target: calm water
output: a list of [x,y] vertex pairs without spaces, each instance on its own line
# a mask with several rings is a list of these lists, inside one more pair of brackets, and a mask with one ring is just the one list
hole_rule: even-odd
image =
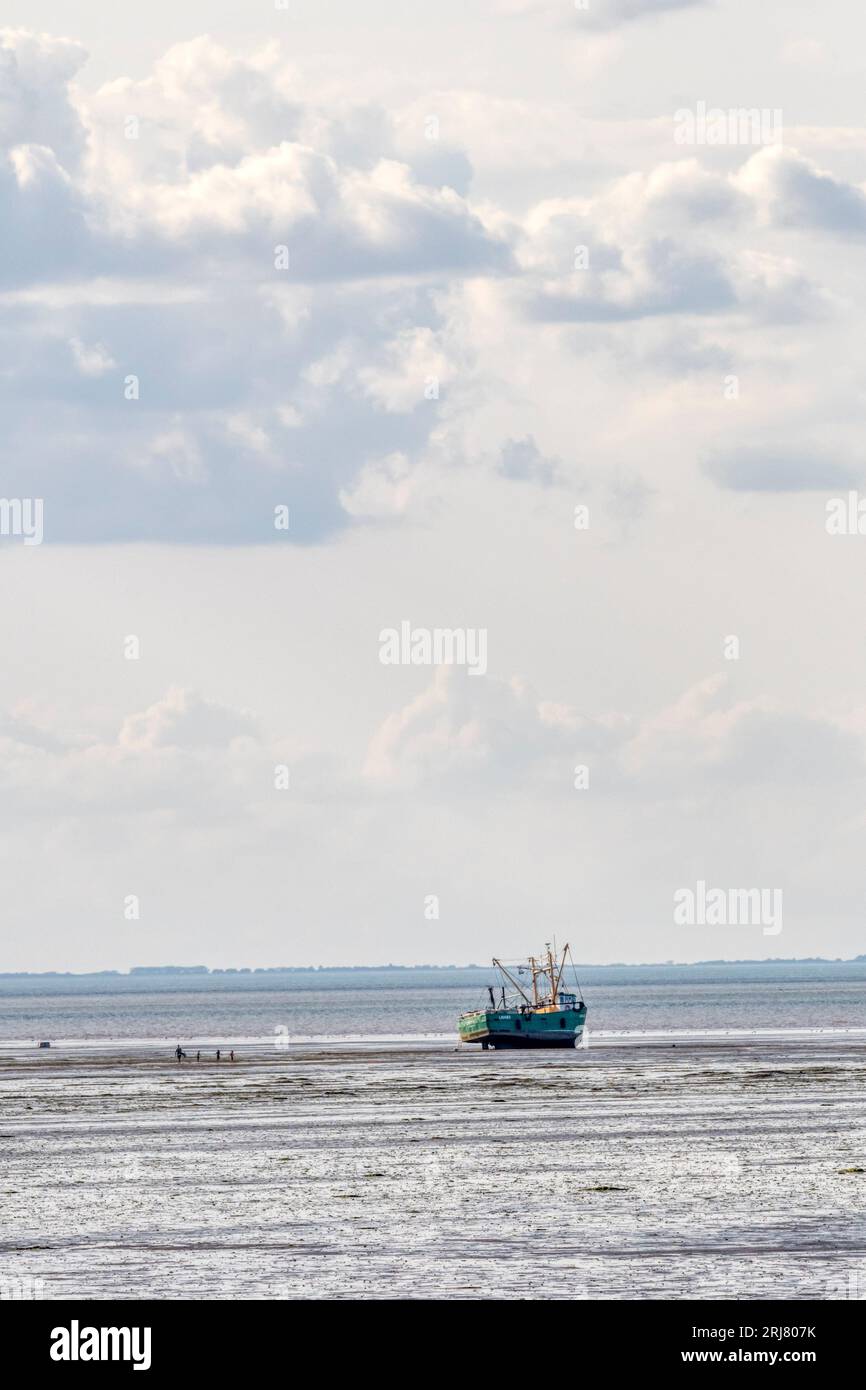
[[[458,1013],[483,1002],[491,970],[480,968],[440,971],[421,968],[402,971],[375,970],[236,975],[85,976],[23,979],[0,978],[0,1041],[61,1040],[267,1038],[284,1029],[290,1038],[438,1034],[454,1035]],[[591,1031],[651,1031],[743,1029],[866,1028],[866,962],[838,964],[583,968],[580,973]]]

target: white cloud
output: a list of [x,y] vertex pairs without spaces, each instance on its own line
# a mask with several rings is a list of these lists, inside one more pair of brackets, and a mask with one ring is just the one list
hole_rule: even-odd
[[764,155],[749,160],[737,178],[706,172],[694,158],[658,166],[647,174],[627,174],[590,198],[549,200],[532,209],[526,218],[519,258],[530,274],[519,292],[532,316],[556,322],[618,322],[670,314],[722,315],[742,312],[764,318],[790,319],[822,311],[821,293],[794,259],[749,244],[758,240],[756,218],[762,205],[754,161]]
[[235,738],[252,738],[256,736],[256,724],[251,715],[234,710],[182,688],[174,688],[162,699],[141,713],[132,715],[124,721],[117,740],[121,747],[141,751],[164,747],[203,748],[229,745]]
[[428,326],[401,330],[396,337],[382,345],[379,361],[359,369],[358,378],[368,396],[389,413],[401,413],[413,410],[422,402],[438,398],[439,391],[452,381],[458,366],[447,354],[441,336]]
[[70,348],[79,371],[85,376],[99,377],[118,365],[102,344],[96,343],[89,346],[82,342],[80,338],[74,336],[70,341]]
[[388,456],[384,459],[370,462],[365,465],[352,488],[340,491],[340,502],[347,512],[354,517],[380,520],[400,517],[407,511],[412,497],[413,481],[409,462],[404,454],[398,452]]
[[845,236],[862,236],[866,231],[866,192],[859,186],[835,177],[792,149],[773,147],[760,151],[745,164],[737,180],[738,186],[750,196],[765,221],[790,229],[823,230]]
[[365,765],[365,776],[383,785],[408,786],[423,783],[468,787],[509,783],[529,791],[540,781],[554,788],[571,786],[571,760],[579,752],[595,751],[610,738],[610,722],[585,720],[567,706],[541,699],[523,679],[515,677],[506,683],[489,677],[475,681],[461,669],[444,667],[435,674],[431,685],[408,705],[387,718],[371,740]]
[[461,671],[442,667],[422,694],[386,719],[371,740],[364,771],[373,784],[404,791],[420,785],[465,792],[506,788],[530,797],[557,800],[574,795],[573,770],[578,764],[590,768],[590,789],[605,801],[652,800],[660,807],[680,805],[684,796],[693,804],[711,807],[721,788],[765,786],[783,800],[797,779],[819,786],[863,780],[866,770],[863,729],[853,717],[803,716],[767,696],[736,700],[728,677],[719,673],[696,683],[670,705],[641,719],[613,710],[586,716],[564,703],[542,699],[524,679],[472,681]]

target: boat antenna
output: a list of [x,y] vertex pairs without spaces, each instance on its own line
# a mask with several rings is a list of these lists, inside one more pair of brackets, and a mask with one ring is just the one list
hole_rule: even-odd
[[[579,1001],[583,1003],[583,993],[579,981],[572,953],[569,944],[566,948],[571,965]],[[564,962],[565,957],[563,957],[563,966]]]

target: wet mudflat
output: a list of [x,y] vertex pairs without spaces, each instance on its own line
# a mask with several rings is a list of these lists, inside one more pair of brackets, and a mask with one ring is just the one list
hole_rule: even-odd
[[442,1044],[239,1050],[237,1062],[175,1062],[165,1048],[75,1049],[5,1054],[0,1063],[0,1289],[42,1279],[45,1298],[715,1298],[841,1298],[866,1296],[866,1040],[815,1037],[806,1039],[610,1043],[574,1053],[483,1053]]

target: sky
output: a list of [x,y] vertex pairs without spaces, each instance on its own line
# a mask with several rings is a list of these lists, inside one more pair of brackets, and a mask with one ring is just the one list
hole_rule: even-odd
[[[0,470],[0,865],[4,902],[0,970],[84,970],[167,963],[251,966],[481,961],[524,954],[554,936],[589,963],[863,953],[866,736],[866,535],[864,292],[866,139],[862,110],[866,21],[852,0],[756,6],[737,0],[466,0],[460,4],[153,2],[147,7],[7,0],[0,40],[0,379],[4,426]],[[485,661],[383,662],[382,633],[483,634]],[[702,884],[724,896],[779,893],[780,913],[678,921],[675,904]]]

